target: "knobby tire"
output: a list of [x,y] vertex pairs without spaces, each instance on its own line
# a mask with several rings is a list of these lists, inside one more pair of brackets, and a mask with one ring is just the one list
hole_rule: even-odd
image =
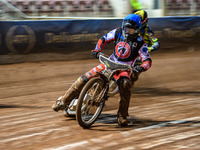
[[[104,80],[98,77],[95,77],[88,81],[84,87],[83,88],[79,96],[77,105],[76,110],[76,119],[80,126],[84,128],[89,128],[97,119],[101,113],[103,109],[105,101],[104,101],[101,103],[100,104],[95,111],[95,113],[90,115],[91,116],[93,116],[88,120],[84,120],[83,115],[82,109],[84,108],[84,103],[88,103],[85,101],[88,101],[86,97],[88,97],[85,95],[90,95],[90,93],[89,93],[95,86],[99,85],[100,89],[95,93],[93,93],[91,92],[94,96],[97,93],[96,97],[98,97],[99,93],[101,92],[105,85],[105,84]],[[86,100],[83,99],[85,98]],[[90,99],[89,97],[88,99]]]

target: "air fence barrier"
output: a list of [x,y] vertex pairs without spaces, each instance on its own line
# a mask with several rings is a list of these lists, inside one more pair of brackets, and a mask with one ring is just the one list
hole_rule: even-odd
[[[73,19],[71,20],[51,20],[9,21],[0,21],[0,55],[8,54],[41,53],[49,52],[54,53],[68,53],[88,51],[93,50],[99,38],[104,35],[108,32],[113,29],[121,26],[122,19],[86,19],[88,20],[80,19]],[[172,50],[177,49],[182,47],[187,48],[198,48],[200,45],[200,17],[191,17],[171,17],[153,18],[149,18],[149,26],[155,33],[161,44],[161,51]],[[109,44],[104,48],[113,49],[113,44]]]

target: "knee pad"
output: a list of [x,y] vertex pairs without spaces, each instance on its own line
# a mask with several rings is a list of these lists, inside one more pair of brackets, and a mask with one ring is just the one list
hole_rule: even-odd
[[80,77],[80,80],[85,83],[89,80],[87,76],[84,74]]

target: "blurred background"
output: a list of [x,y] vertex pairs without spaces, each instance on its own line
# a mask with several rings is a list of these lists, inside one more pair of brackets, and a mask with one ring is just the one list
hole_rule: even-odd
[[[84,56],[90,56],[90,50],[94,48],[99,38],[113,29],[121,26],[122,18],[131,13],[135,10],[142,9],[146,10],[149,18],[148,23],[149,27],[153,30],[161,45],[159,52],[165,52],[171,50],[192,51],[199,50],[200,32],[200,0],[0,0],[0,53],[2,58],[4,54],[10,54],[45,53],[58,53],[67,54],[71,60],[75,58],[68,54],[82,53],[81,59]],[[10,60],[1,58],[0,63],[4,64],[6,60]],[[106,46],[108,49],[113,50],[112,46]],[[12,54],[12,59],[15,57]]]
[[0,20],[31,19],[43,19],[75,17],[123,17],[132,12],[133,9],[144,9],[148,11],[149,17],[173,16],[191,16],[200,15],[200,0],[142,0],[0,0]]

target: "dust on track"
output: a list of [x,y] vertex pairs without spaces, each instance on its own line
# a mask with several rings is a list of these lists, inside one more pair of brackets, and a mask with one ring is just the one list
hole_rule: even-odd
[[176,150],[180,149],[189,150],[199,150],[200,140],[200,113],[199,109],[200,105],[200,72],[199,65],[200,51],[195,52],[171,53],[158,53],[152,54],[153,64],[150,70],[141,74],[140,79],[136,82],[132,95],[129,112],[129,119],[130,123],[127,128],[118,128],[116,120],[116,116],[119,95],[114,96],[108,100],[102,114],[96,123],[89,129],[83,129],[79,126],[74,118],[64,118],[61,112],[56,113],[51,110],[51,106],[59,96],[63,94],[78,77],[93,67],[99,64],[98,60],[91,59],[87,60],[60,61],[48,62],[32,62],[4,65],[0,65],[0,118],[1,122],[0,126],[1,130],[0,139],[0,149],[20,149],[32,149],[36,150],[45,149],[59,150],[66,149],[131,149],[143,150],[148,149]]

